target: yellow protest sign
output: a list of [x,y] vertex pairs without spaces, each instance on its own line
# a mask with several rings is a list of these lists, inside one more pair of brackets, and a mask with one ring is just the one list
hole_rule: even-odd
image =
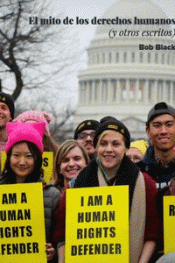
[[53,152],[43,152],[42,158],[43,162],[42,160],[42,166],[44,173],[44,181],[48,184],[50,181],[53,174]]
[[164,196],[163,204],[164,206],[164,239],[164,253],[166,253],[175,252],[175,227],[174,229],[175,223],[175,196]]
[[[53,152],[43,152],[42,159],[42,166],[44,173],[44,181],[48,184],[50,181],[53,174]],[[1,171],[3,171],[5,165],[6,157],[6,153],[7,152],[3,151],[1,153]]]
[[5,263],[46,263],[47,259],[45,250],[46,250],[44,213],[43,202],[43,192],[41,183],[26,183],[22,184],[0,185],[0,262]]
[[74,188],[67,190],[66,195],[66,244],[65,263],[77,263],[81,262],[92,263],[92,262],[99,263],[103,262],[104,263],[114,262],[123,263],[129,263],[129,197],[128,186],[113,186],[109,187]]
[[6,152],[5,151],[1,151],[1,173],[4,169],[6,158]]

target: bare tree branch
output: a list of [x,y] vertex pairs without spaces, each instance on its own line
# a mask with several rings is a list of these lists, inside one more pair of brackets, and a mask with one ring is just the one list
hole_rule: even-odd
[[[57,101],[56,99],[52,99],[52,105],[49,101],[49,99],[47,96],[43,95],[38,101],[33,101],[26,104],[26,102],[22,104],[18,104],[16,108],[15,116],[17,116],[23,112],[27,110],[37,110],[46,112],[52,115],[53,119],[50,124],[50,132],[53,137],[57,143],[60,143],[67,139],[67,135],[65,132],[65,127],[64,127],[66,123],[69,123],[68,128],[67,128],[69,132],[73,132],[72,131],[70,127],[72,127],[72,122],[71,117],[73,117],[75,113],[75,109],[72,109],[70,105],[67,105],[64,110],[61,111],[63,112],[58,112],[56,105],[57,105]],[[50,105],[47,108],[46,105]]]
[[[29,17],[43,17],[47,9],[46,3],[45,1],[23,0],[9,1],[11,0],[3,0],[3,3],[0,3],[0,13],[2,14],[0,17],[0,63],[2,79],[7,77],[2,73],[9,74],[14,74],[15,88],[13,88],[12,95],[15,100],[19,97],[23,89],[33,89],[41,87],[41,85],[47,85],[47,82],[54,77],[58,80],[61,73],[66,75],[66,69],[70,70],[70,66],[75,61],[76,57],[71,55],[67,56],[68,53],[63,42],[65,41],[62,37],[66,29],[60,24],[56,29],[49,25],[42,26],[34,23],[29,26]],[[56,55],[50,53],[52,49],[57,51]],[[51,65],[52,70],[45,71]],[[33,69],[34,74],[30,74]]]

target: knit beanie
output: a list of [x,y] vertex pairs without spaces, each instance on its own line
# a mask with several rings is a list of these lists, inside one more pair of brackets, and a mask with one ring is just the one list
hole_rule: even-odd
[[169,105],[164,102],[159,102],[161,103],[158,103],[149,111],[147,120],[146,125],[147,126],[149,126],[150,121],[154,119],[156,117],[163,114],[167,114],[172,115],[175,119],[175,108],[173,108],[173,107]]
[[9,94],[2,92],[0,92],[0,102],[1,102],[5,103],[8,107],[10,111],[11,115],[12,120],[14,117],[14,113],[15,109],[14,106],[14,102],[13,97]]
[[124,136],[125,140],[125,144],[126,148],[129,148],[130,146],[130,134],[127,128],[123,123],[116,119],[116,120],[111,119],[111,120],[106,121],[100,124],[97,129],[95,133],[94,142],[93,140],[94,147],[96,147],[99,137],[102,133],[103,131],[108,130],[112,130],[116,131],[120,133]]
[[116,121],[118,120],[114,117],[110,116],[106,116],[100,119],[100,123],[102,123],[108,121]]
[[144,140],[136,140],[138,141],[131,142],[130,147],[131,148],[135,148],[139,150],[142,154],[143,155],[144,155],[148,147],[148,143]]
[[89,119],[91,120],[86,120],[80,123],[77,127],[74,133],[74,139],[76,140],[78,138],[78,134],[85,130],[96,130],[99,125],[99,122],[95,120],[93,120]]
[[48,133],[49,134],[50,134],[49,129],[49,125],[48,125],[53,118],[53,116],[52,115],[42,111],[36,111],[32,110],[34,111],[26,111],[18,115],[13,121],[14,123],[19,122],[24,123],[28,121],[40,122],[44,122],[46,125],[45,124],[45,129]]
[[42,155],[43,151],[43,146],[42,139],[44,134],[45,128],[45,124],[44,122],[38,123],[13,123],[9,122],[6,127],[7,133],[7,141],[5,149],[6,153],[8,153],[9,149],[15,144],[22,141],[26,141],[34,143],[41,153]]

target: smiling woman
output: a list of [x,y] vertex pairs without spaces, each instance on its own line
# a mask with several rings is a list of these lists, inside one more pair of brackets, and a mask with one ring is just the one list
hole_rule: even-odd
[[28,175],[32,173],[35,167],[34,158],[30,150],[29,149],[30,146],[28,146],[27,142],[22,142],[24,143],[19,143],[15,145],[12,149],[11,157],[10,158],[11,168],[14,172],[16,176],[16,181],[17,183],[21,183],[25,181]]
[[112,178],[116,176],[116,170],[119,166],[126,153],[127,149],[125,145],[124,137],[121,133],[113,131],[114,130],[108,130],[103,132],[99,139],[96,149],[97,149],[97,155],[102,165],[106,171],[110,178]]
[[79,142],[75,140],[68,140],[61,144],[60,146],[55,159],[54,172],[54,183],[57,188],[62,191],[65,186],[69,181],[77,176],[80,172],[89,162],[89,158],[82,144]]
[[[4,171],[2,173],[0,177],[0,184],[11,184],[43,182],[44,209],[45,215],[46,239],[46,248],[47,258],[50,263],[53,262],[53,263],[57,262],[56,253],[54,246],[52,237],[56,219],[55,220],[55,215],[60,199],[60,192],[52,185],[47,185],[42,181],[43,173],[41,166],[42,166],[42,161],[43,145],[42,140],[45,129],[45,125],[44,121],[39,123],[7,123],[7,130],[8,138],[5,150],[7,155]],[[31,216],[29,210],[19,209],[15,214],[15,210],[8,210],[7,213],[0,211],[0,220],[4,221],[8,219],[11,220],[23,220],[25,219],[30,220]],[[7,221],[7,230],[9,231],[9,227]],[[3,250],[4,252],[6,248],[4,246]],[[14,229],[15,233],[18,230]],[[2,234],[0,228],[0,235]]]
[[[126,126],[121,122],[115,119],[107,118],[108,119],[99,125],[95,133],[94,142],[94,146],[96,149],[97,157],[90,162],[90,164],[81,171],[75,180],[74,184],[69,184],[75,188],[104,186],[129,185],[129,199],[130,221],[130,263],[141,263],[146,262],[148,263],[154,251],[156,244],[156,239],[158,239],[158,216],[156,202],[157,193],[155,183],[150,177],[141,173],[138,168],[126,155],[127,150],[130,146],[130,134]],[[57,214],[57,221],[62,230],[65,226],[64,219],[61,214]],[[62,232],[57,231],[54,235],[54,239],[58,242],[63,241]],[[66,191],[64,191],[62,197],[62,201],[61,203],[62,207],[66,206],[65,202],[66,198]],[[62,251],[60,247],[58,251]]]
[[44,133],[45,127],[45,123],[32,123],[28,124],[20,123],[7,123],[7,129],[8,139],[6,145],[5,152],[6,150],[7,158],[4,170],[1,177],[2,182],[13,183],[37,182],[42,174],[42,168],[41,170],[42,160],[43,147],[42,138]]

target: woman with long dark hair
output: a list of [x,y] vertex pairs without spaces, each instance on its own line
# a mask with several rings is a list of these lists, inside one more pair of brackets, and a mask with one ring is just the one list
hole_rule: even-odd
[[[42,140],[45,129],[45,123],[7,123],[7,130],[8,138],[5,150],[7,155],[5,166],[0,178],[0,184],[8,184],[29,183],[42,182],[42,178],[43,172],[41,167],[42,165],[42,161],[43,145]],[[55,216],[60,199],[60,192],[52,185],[46,185],[43,181],[44,206],[45,216],[46,238],[46,248],[47,258],[49,262],[57,262],[56,255],[56,251],[53,244],[53,232],[56,223]]]

